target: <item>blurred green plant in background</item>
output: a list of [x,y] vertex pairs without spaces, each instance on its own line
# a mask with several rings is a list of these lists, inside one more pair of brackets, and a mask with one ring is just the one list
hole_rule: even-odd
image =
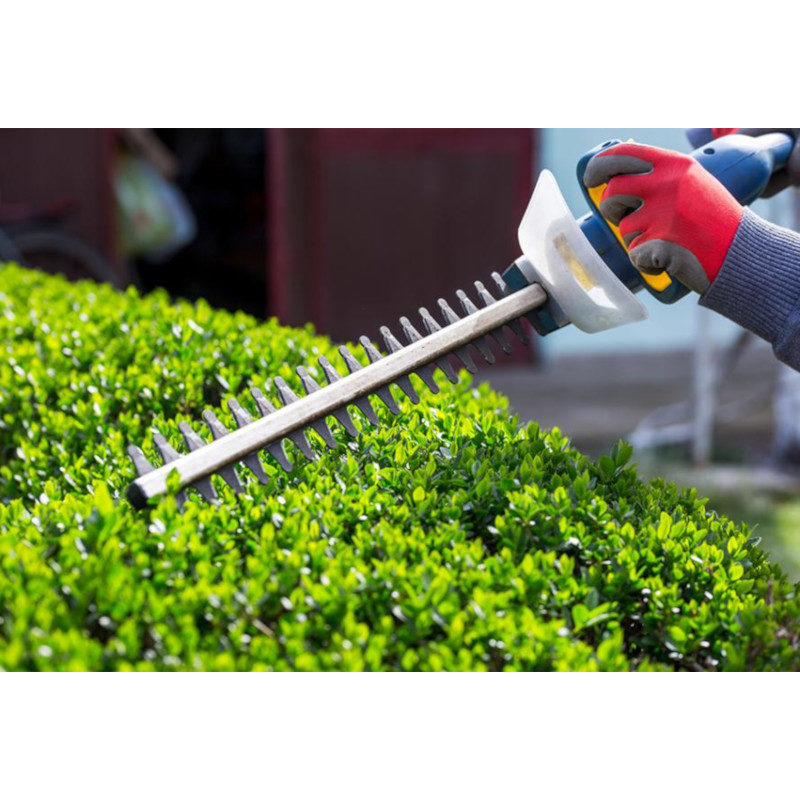
[[782,566],[792,580],[800,580],[800,499],[775,498],[754,492],[749,495],[711,495],[708,506],[732,518],[745,520],[755,536],[760,537],[762,548],[769,554],[771,559]]

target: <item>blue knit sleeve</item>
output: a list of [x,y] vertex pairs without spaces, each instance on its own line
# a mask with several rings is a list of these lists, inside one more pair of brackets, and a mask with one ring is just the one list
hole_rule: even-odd
[[745,210],[744,216],[718,276],[701,300],[701,304],[727,317],[771,343],[778,358],[794,368],[800,371],[800,234],[765,221],[749,210]]

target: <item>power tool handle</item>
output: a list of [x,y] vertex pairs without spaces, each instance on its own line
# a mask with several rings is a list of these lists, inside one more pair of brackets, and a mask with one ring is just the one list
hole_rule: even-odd
[[777,171],[786,167],[795,144],[793,137],[787,134],[781,133],[773,133],[759,137],[766,142],[765,147],[767,147],[772,154],[774,162],[773,172]]
[[776,132],[759,137],[759,141],[763,142],[766,150],[771,154],[773,161],[773,173],[786,167],[794,147],[794,138],[787,134]]
[[773,174],[786,166],[794,145],[793,137],[783,133],[771,133],[755,137],[738,134],[730,134],[697,148],[690,155],[721,182],[739,202],[745,205],[750,204],[762,194]]

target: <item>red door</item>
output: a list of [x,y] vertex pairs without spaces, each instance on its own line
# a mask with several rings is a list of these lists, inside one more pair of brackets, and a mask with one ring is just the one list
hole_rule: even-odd
[[[269,310],[289,325],[312,321],[319,331],[343,342],[365,333],[374,338],[380,325],[389,325],[398,335],[396,320],[405,313],[414,321],[420,304],[434,311],[438,297],[445,297],[456,310],[455,289],[464,288],[469,294],[474,280],[488,282],[491,270],[501,271],[519,254],[515,232],[532,188],[536,132],[522,130],[347,130],[271,131],[268,140]],[[531,359],[534,351],[523,348],[518,357]]]

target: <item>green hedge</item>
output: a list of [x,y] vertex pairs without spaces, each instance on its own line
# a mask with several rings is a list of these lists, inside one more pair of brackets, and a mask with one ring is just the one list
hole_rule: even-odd
[[176,445],[182,443],[176,424],[235,395],[244,401],[248,384],[278,373],[297,386],[293,368],[323,353],[342,366],[332,344],[309,329],[295,330],[187,303],[171,304],[161,292],[143,298],[92,284],[77,284],[7,265],[0,274],[0,489],[0,666],[8,669],[781,669],[797,667],[800,608],[792,585],[749,538],[747,529],[708,512],[696,493],[638,481],[624,444],[595,463],[575,451],[560,432],[518,426],[503,397],[463,379],[415,407],[404,401],[402,424],[379,409],[387,424],[287,475],[267,461],[274,484],[238,498],[220,483],[221,507],[191,499],[181,516],[171,498],[138,513],[123,498],[132,473],[124,446],[140,442],[154,459],[148,428],[154,420]]

